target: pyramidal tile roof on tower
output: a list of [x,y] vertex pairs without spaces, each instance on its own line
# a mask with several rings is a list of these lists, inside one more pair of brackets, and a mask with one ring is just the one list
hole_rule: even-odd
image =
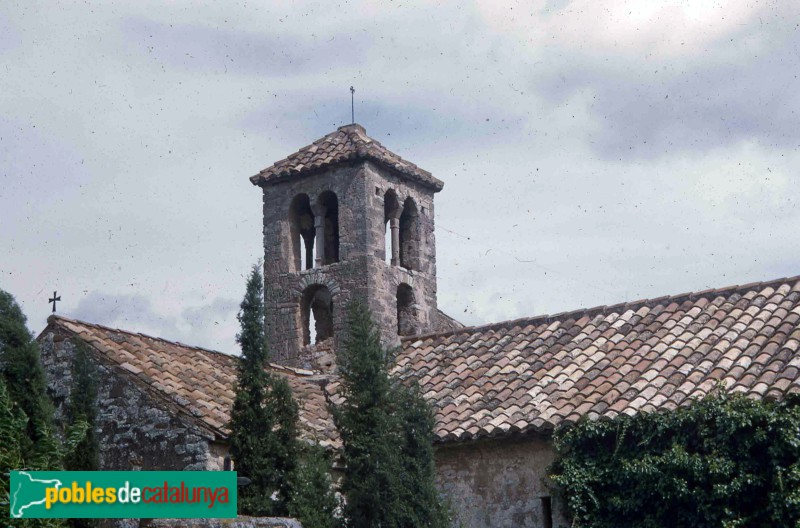
[[265,185],[332,167],[339,164],[361,160],[372,161],[438,191],[442,189],[444,184],[430,173],[390,151],[379,142],[369,137],[362,126],[356,123],[340,127],[335,131],[266,168],[250,178],[253,185]]

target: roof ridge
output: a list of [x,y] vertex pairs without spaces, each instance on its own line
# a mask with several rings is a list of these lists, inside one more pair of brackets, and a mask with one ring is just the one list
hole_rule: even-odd
[[[178,346],[187,349],[208,353],[238,360],[240,356],[193,345],[186,344],[179,341],[174,341],[138,332],[110,327],[101,324],[91,323],[85,321],[67,317],[60,315],[52,315],[48,317],[48,323],[60,320],[68,321],[73,323],[125,334],[132,336],[139,336],[144,337],[170,345]],[[298,377],[312,377],[321,374],[312,370],[278,364],[270,361],[268,364],[270,369],[282,371],[290,373]]]
[[494,330],[516,326],[525,323],[526,325],[536,323],[563,320],[578,316],[586,316],[591,314],[610,313],[617,310],[639,308],[655,302],[689,300],[712,295],[719,295],[723,293],[744,292],[779,284],[800,281],[800,275],[786,277],[759,282],[753,282],[740,285],[732,285],[723,287],[663,296],[588,308],[583,308],[551,314],[544,314],[479,325],[467,326],[461,328],[415,335],[402,338],[401,342],[414,342],[435,337],[444,337],[487,330]]
[[390,150],[381,143],[367,134],[365,128],[357,123],[342,126],[294,152],[282,159],[277,161],[250,177],[250,181],[255,185],[278,182],[290,177],[308,174],[331,167],[359,160],[368,160],[376,163],[426,186],[431,187],[437,192],[442,189],[444,184],[429,172]]
[[[176,409],[181,414],[185,416],[197,426],[210,432],[217,437],[225,437],[224,430],[209,422],[206,417],[197,415],[191,405],[187,405],[185,398],[179,395],[177,398],[156,387],[153,383],[152,378],[140,369],[136,372],[125,368],[124,364],[114,360],[92,343],[84,340],[88,345],[97,351],[109,368],[113,368],[115,372],[127,377],[149,395],[159,399],[167,405]],[[48,326],[43,330],[42,335],[52,323],[74,335],[80,336],[75,331],[63,326],[63,321],[104,330],[123,333],[132,336],[139,336],[143,334],[112,328],[104,325],[91,323],[54,314],[48,317]],[[154,338],[166,344],[176,344],[171,341]]]
[[[216,441],[227,438],[229,433],[230,406],[235,398],[236,374],[239,358],[214,351],[157,338],[143,342],[139,339],[142,334],[53,314],[39,337],[56,334],[56,341],[84,341],[96,359],[122,379],[134,384],[158,405],[203,431]],[[281,379],[287,380],[299,405],[300,419],[298,426],[301,438],[313,438],[327,448],[336,447],[339,440],[324,402],[325,395],[322,391],[328,377],[300,369],[270,363],[265,369]],[[52,353],[59,353],[54,341]],[[219,361],[224,356],[230,360]]]
[[185,344],[180,342],[153,336],[140,332],[111,327],[104,325],[67,317],[60,315],[52,315],[47,318],[48,323],[55,321],[62,320],[77,324],[103,329],[108,331],[117,332],[133,336],[138,336],[147,338],[162,342],[167,344],[200,351],[231,358],[237,358],[238,356],[231,354],[198,346]]

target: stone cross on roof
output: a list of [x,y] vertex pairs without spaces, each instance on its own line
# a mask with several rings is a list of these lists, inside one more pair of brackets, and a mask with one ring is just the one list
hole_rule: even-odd
[[54,291],[53,297],[49,299],[48,303],[52,303],[53,307],[52,308],[52,313],[56,313],[56,303],[57,301],[61,301],[61,297],[57,295],[57,291]]

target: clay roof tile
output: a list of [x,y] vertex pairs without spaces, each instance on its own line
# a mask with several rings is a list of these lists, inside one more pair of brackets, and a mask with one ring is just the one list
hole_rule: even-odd
[[[777,397],[791,390],[800,392],[800,308],[800,289],[796,278],[763,285],[748,285],[566,313],[456,330],[450,334],[447,348],[457,354],[476,356],[483,347],[493,353],[479,361],[468,361],[463,368],[464,382],[455,377],[447,388],[471,395],[448,405],[448,417],[459,410],[458,421],[448,424],[448,431],[474,416],[490,398],[493,414],[472,437],[526,430],[549,431],[563,422],[576,421],[581,415],[612,417],[619,413],[629,414],[642,410],[674,409],[710,392],[722,378],[729,388],[765,397]],[[759,316],[767,308],[770,312],[769,330],[765,330]],[[445,346],[440,340],[433,348],[434,361],[441,356]],[[433,389],[425,395],[435,402],[447,393]],[[407,340],[400,356],[416,354]],[[530,377],[523,382],[518,372],[524,372]],[[477,376],[482,384],[473,384]]]
[[356,123],[340,127],[335,131],[266,168],[250,178],[253,185],[268,185],[290,177],[294,178],[325,168],[356,160],[371,161],[389,168],[399,174],[438,191],[443,188],[443,183],[428,172],[394,154],[378,142],[368,137],[364,128]]
[[[48,327],[60,328],[82,339],[98,353],[103,362],[136,379],[143,389],[183,407],[186,414],[221,437],[227,437],[230,406],[233,402],[237,357],[213,351],[116,329],[112,329],[59,316],[50,316]],[[274,366],[278,374],[285,377],[300,403],[301,434],[311,439],[318,439],[323,446],[337,448],[341,443],[326,405],[323,390],[319,382],[311,379],[311,372]]]
[[[726,288],[676,296],[452,330],[404,340],[394,372],[403,377],[419,380],[424,397],[434,404],[436,441],[456,441],[528,431],[546,432],[584,416],[609,418],[621,414],[676,408],[710,392],[721,379],[729,390],[776,399],[790,392],[800,392],[800,280],[796,277],[758,285]],[[188,410],[217,431],[226,422],[235,378],[236,357],[58,317],[50,321],[86,340],[131,376],[149,379],[153,388],[168,397],[184,402]],[[340,445],[325,401],[341,402],[336,376],[327,378],[324,388],[308,374],[281,370],[301,399],[301,423],[318,437],[321,430],[330,445]],[[314,157],[333,144],[341,153],[356,156],[349,142],[370,141],[356,128],[344,136],[320,140],[305,155]]]

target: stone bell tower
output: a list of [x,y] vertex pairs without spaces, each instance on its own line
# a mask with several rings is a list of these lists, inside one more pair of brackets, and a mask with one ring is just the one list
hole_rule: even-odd
[[443,183],[426,171],[399,157],[368,136],[362,126],[353,124],[342,127],[267,168],[249,179],[263,190],[263,215],[266,334],[274,362],[292,366],[325,370],[332,368],[332,352],[340,342],[346,319],[345,308],[351,300],[360,300],[368,306],[381,330],[382,340],[388,345],[399,343],[400,337],[433,331],[453,323],[437,309],[434,221],[434,194],[442,189]]

